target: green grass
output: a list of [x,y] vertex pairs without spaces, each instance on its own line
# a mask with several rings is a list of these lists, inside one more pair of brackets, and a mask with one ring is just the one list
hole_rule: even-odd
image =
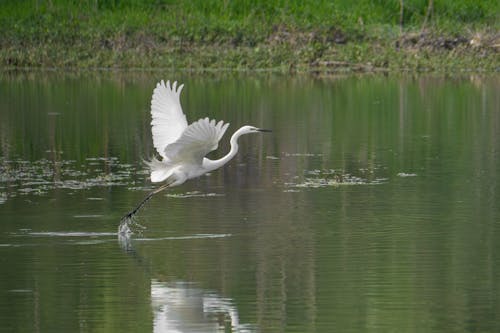
[[[396,69],[468,69],[498,70],[500,3],[496,0],[476,0],[436,1],[426,26],[426,34],[414,41],[412,36],[421,31],[428,7],[428,0],[404,0],[403,31],[400,30],[400,0],[362,0],[355,1],[341,0],[337,1],[193,0],[189,1],[149,0],[108,1],[100,0],[73,1],[51,0],[5,0],[0,3],[0,67],[152,68],[227,69],[276,69],[281,71],[338,70],[369,70],[373,68]],[[473,47],[469,44],[473,37],[480,42]],[[459,38],[459,42],[453,45],[453,40]]]

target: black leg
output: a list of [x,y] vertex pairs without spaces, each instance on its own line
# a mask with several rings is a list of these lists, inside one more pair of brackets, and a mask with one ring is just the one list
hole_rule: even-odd
[[121,223],[125,222],[129,223],[128,222],[132,221],[135,215],[151,198],[154,195],[169,187],[171,183],[167,183],[154,190],[147,195],[136,207],[136,208],[131,211],[121,218]]

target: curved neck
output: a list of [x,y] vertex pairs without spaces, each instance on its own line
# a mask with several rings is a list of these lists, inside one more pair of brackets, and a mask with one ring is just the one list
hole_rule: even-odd
[[229,153],[227,154],[223,157],[219,159],[215,160],[211,160],[207,158],[204,159],[204,162],[205,166],[209,171],[217,169],[221,167],[231,160],[237,153],[238,151],[238,141],[237,143],[238,138],[243,134],[238,129],[232,136],[230,140],[230,143],[231,147]]

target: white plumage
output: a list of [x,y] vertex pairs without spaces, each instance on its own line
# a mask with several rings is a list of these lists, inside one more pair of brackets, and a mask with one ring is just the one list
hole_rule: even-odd
[[152,129],[153,143],[159,154],[163,157],[165,157],[164,150],[167,145],[176,141],[188,126],[187,121],[180,104],[180,94],[184,85],[180,85],[177,89],[177,82],[174,82],[172,88],[168,80],[166,86],[163,80],[157,84],[157,85],[153,92],[151,103]]
[[130,219],[145,203],[153,195],[168,187],[180,185],[189,179],[194,178],[221,167],[233,158],[239,149],[237,141],[240,136],[248,133],[267,132],[270,131],[246,125],[237,130],[230,139],[231,148],[228,154],[217,160],[211,160],[205,157],[210,152],[216,149],[229,124],[222,121],[217,122],[208,118],[199,119],[188,126],[187,120],[180,103],[180,95],[184,85],[177,86],[177,82],[171,84],[162,80],[157,85],[153,92],[151,103],[152,129],[153,144],[162,160],[154,158],[148,164],[150,168],[152,182],[166,182],[164,184],[152,192],[132,211],[123,218]]

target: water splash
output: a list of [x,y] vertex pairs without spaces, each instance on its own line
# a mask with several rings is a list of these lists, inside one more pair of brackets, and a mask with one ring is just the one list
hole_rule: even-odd
[[137,233],[141,234],[146,228],[147,227],[143,226],[136,221],[132,215],[132,217],[128,216],[126,216],[122,218],[118,227],[118,234],[119,236],[130,237],[132,234]]
[[132,224],[132,219],[130,218],[126,218],[122,219],[119,226],[118,227],[118,235],[123,237],[127,237],[131,235],[133,233],[130,227],[131,222]]

